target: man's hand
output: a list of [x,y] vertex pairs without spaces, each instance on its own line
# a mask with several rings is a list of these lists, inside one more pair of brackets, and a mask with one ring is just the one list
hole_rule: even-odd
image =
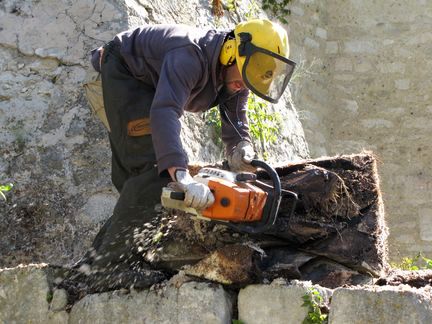
[[227,157],[229,166],[232,171],[236,172],[240,172],[244,171],[249,172],[255,172],[257,169],[250,165],[251,161],[254,159],[255,153],[253,148],[250,142],[243,140],[238,143],[228,155]]
[[186,206],[194,208],[198,210],[204,209],[210,206],[214,203],[214,197],[208,186],[197,182],[190,176],[188,170],[182,169],[175,169],[175,177],[176,183],[180,189],[185,193],[185,199],[184,201]]

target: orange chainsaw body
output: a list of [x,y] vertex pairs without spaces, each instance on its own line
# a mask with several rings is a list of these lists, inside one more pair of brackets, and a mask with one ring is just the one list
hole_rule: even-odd
[[251,222],[261,220],[268,195],[265,191],[257,187],[246,182],[240,182],[234,183],[224,179],[216,178],[212,177],[207,184],[214,196],[215,200],[214,204],[201,212],[201,216],[211,219],[215,219],[224,221],[243,222]]

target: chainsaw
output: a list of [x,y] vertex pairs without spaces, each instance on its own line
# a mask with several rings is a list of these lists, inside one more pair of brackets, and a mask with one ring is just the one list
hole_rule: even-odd
[[202,183],[208,186],[214,195],[215,201],[213,205],[201,211],[185,206],[184,202],[185,194],[174,190],[168,187],[164,187],[162,191],[161,202],[163,207],[180,210],[193,215],[198,218],[226,225],[231,228],[238,231],[252,234],[264,232],[272,227],[276,221],[282,196],[289,195],[294,198],[290,214],[294,211],[298,198],[296,194],[290,191],[281,189],[280,179],[276,171],[269,165],[265,162],[260,160],[252,160],[251,165],[257,168],[261,168],[266,172],[273,185],[270,185],[258,180],[256,174],[247,172],[238,173],[212,168],[203,168],[193,177],[195,181]]

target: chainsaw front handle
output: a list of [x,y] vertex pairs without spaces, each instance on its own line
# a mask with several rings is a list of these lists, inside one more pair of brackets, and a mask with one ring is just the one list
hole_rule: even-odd
[[261,233],[271,228],[274,224],[277,218],[278,213],[281,200],[282,196],[282,192],[280,180],[279,176],[273,167],[261,160],[254,159],[249,163],[254,167],[263,169],[268,174],[273,185],[272,193],[269,193],[268,199],[272,201],[267,204],[263,213],[263,217],[261,221],[254,225],[238,224],[229,224],[229,226],[235,229],[240,231],[245,232],[252,234]]

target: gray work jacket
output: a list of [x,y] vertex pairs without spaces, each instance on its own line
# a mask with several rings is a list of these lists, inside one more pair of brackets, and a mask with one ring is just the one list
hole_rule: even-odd
[[[217,105],[226,113],[231,122],[222,113],[222,138],[228,152],[242,139],[250,140],[246,114],[248,90],[243,90],[232,96],[224,95],[223,78],[223,67],[219,61],[219,55],[227,32],[214,30],[204,30],[182,25],[145,25],[137,28],[123,32],[115,36],[113,41],[120,46],[120,53],[133,76],[143,82],[153,87],[155,92],[150,112],[150,123],[152,131],[152,138],[157,160],[159,173],[172,166],[187,167],[188,159],[181,145],[180,134],[181,125],[179,119],[184,111],[195,112],[203,112]],[[91,62],[96,70],[100,70],[95,54]]]

